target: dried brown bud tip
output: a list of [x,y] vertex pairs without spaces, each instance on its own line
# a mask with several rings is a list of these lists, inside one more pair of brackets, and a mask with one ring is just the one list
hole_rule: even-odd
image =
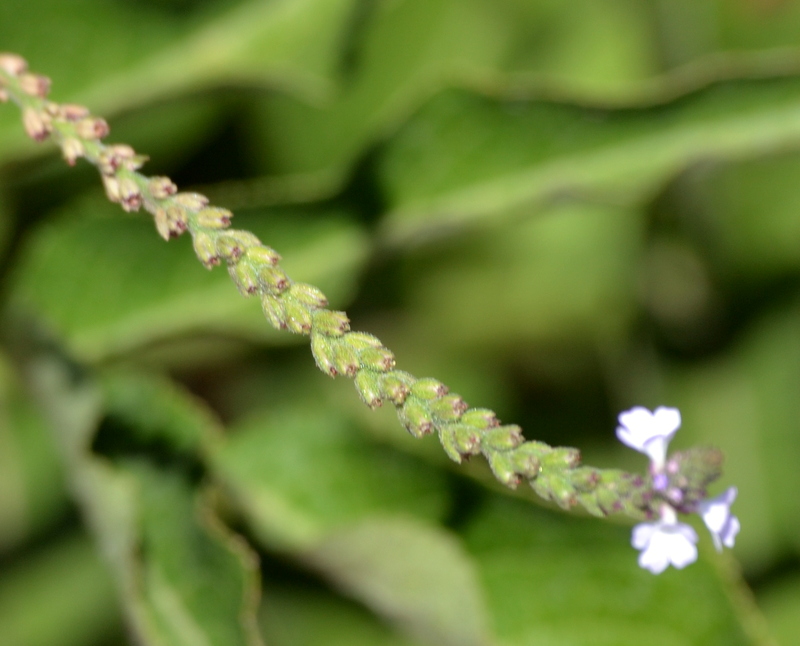
[[0,103],[4,103],[8,101],[9,100],[9,96],[8,92],[0,87]]

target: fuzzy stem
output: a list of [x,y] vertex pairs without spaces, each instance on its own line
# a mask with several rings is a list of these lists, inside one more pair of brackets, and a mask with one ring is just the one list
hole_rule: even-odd
[[147,177],[137,171],[147,159],[125,145],[106,145],[100,141],[110,132],[107,123],[79,105],[59,105],[46,99],[50,79],[28,72],[24,59],[12,54],[0,54],[0,102],[10,99],[21,108],[25,130],[36,142],[52,137],[71,166],[81,156],[99,169],[108,198],[130,212],[143,208],[153,215],[158,233],[167,240],[189,231],[199,259],[208,270],[224,262],[236,286],[245,297],[258,297],[268,321],[277,328],[309,336],[313,356],[320,370],[333,377],[343,375],[352,378],[363,402],[372,409],[391,402],[402,425],[417,438],[436,432],[448,456],[458,464],[471,455],[484,455],[498,481],[513,489],[525,479],[537,494],[567,509],[579,504],[598,517],[619,512],[637,518],[654,516],[651,478],[615,470],[602,470],[582,465],[578,449],[552,446],[536,441],[526,441],[517,425],[501,425],[493,410],[471,408],[441,382],[428,378],[419,379],[395,368],[395,356],[373,335],[351,331],[346,313],[327,309],[326,296],[314,286],[292,281],[279,266],[280,256],[250,232],[230,228],[232,213],[226,209],[210,206],[207,197],[196,193],[180,193],[168,177]]

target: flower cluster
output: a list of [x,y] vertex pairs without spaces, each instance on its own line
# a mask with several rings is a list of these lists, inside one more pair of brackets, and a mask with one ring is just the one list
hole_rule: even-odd
[[678,521],[678,513],[698,513],[709,530],[717,550],[721,552],[722,546],[733,547],[740,525],[738,518],[729,510],[737,495],[737,487],[731,487],[717,497],[708,499],[687,487],[684,480],[675,476],[680,472],[679,458],[667,459],[668,444],[681,425],[680,412],[674,408],[660,407],[652,412],[640,406],[619,414],[618,438],[625,444],[649,457],[655,502],[660,516],[656,522],[641,523],[635,526],[632,535],[632,546],[641,551],[638,565],[656,574],[663,572],[670,564],[680,569],[696,560],[698,536],[692,527]]

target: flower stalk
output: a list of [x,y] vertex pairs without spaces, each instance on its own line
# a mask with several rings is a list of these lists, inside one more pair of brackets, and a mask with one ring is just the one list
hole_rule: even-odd
[[[447,455],[457,463],[478,455],[484,456],[496,478],[511,489],[526,481],[538,495],[566,509],[579,505],[598,517],[618,512],[639,519],[662,518],[664,497],[659,469],[643,475],[581,465],[580,451],[567,447],[551,447],[539,441],[526,441],[519,426],[501,424],[493,410],[472,407],[436,379],[420,379],[395,367],[395,355],[373,335],[351,330],[347,313],[328,309],[327,297],[316,287],[293,281],[280,267],[281,256],[250,232],[231,228],[232,212],[209,204],[208,198],[197,193],[181,192],[168,177],[148,177],[138,172],[147,159],[125,144],[106,144],[101,141],[109,134],[108,124],[81,105],[60,105],[47,99],[50,85],[48,78],[28,72],[26,61],[13,54],[0,54],[0,101],[12,101],[20,107],[25,131],[36,142],[52,139],[61,149],[67,164],[74,165],[81,157],[98,168],[108,198],[130,213],[143,209],[153,216],[157,232],[167,241],[188,232],[199,260],[208,270],[224,264],[241,295],[259,299],[267,321],[278,329],[309,336],[312,355],[320,370],[332,377],[350,376],[363,403],[373,409],[388,403],[395,407],[401,425],[416,438],[436,433]],[[721,473],[720,453],[710,450],[691,453],[676,461],[672,481],[681,483],[680,490],[705,493],[705,487]]]

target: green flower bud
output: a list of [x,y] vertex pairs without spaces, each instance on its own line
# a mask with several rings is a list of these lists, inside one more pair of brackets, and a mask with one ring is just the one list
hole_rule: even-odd
[[148,189],[153,198],[160,200],[165,199],[177,193],[177,186],[173,183],[169,177],[165,177],[151,177],[148,183]]
[[262,308],[267,319],[274,328],[281,329],[286,329],[288,324],[285,309],[281,299],[269,294],[262,294],[261,298]]
[[588,511],[592,515],[598,517],[604,517],[608,514],[600,506],[597,501],[594,492],[578,492],[577,497],[578,503]]
[[381,388],[382,396],[398,406],[404,403],[410,393],[414,378],[407,373],[398,371],[393,371],[382,375],[381,380]]
[[10,75],[13,76],[17,76],[27,71],[28,68],[27,61],[19,55],[11,53],[2,53],[0,56],[0,68]]
[[325,310],[318,310],[312,313],[314,328],[319,332],[328,336],[335,337],[343,336],[349,329],[349,319],[344,312]]
[[167,241],[171,238],[171,231],[170,222],[165,208],[155,208],[154,214],[154,221],[157,231],[162,238]]
[[197,226],[205,228],[210,228],[214,229],[225,228],[229,226],[233,215],[231,211],[227,209],[218,207],[208,207],[200,210],[195,214],[194,219]]
[[378,348],[383,347],[382,342],[376,337],[370,334],[362,332],[349,332],[345,338],[345,342],[353,348],[357,350],[362,350],[366,348]]
[[216,253],[216,247],[214,239],[207,233],[201,231],[195,233],[193,237],[193,246],[198,257],[208,270],[219,264],[220,260]]
[[138,211],[143,202],[143,197],[138,185],[132,178],[124,177],[119,180],[119,195],[122,208],[127,212],[131,212]]
[[461,422],[479,429],[487,429],[499,426],[499,421],[494,412],[488,409],[469,409],[461,416]]
[[83,139],[95,140],[104,138],[111,132],[107,122],[103,118],[89,116],[76,122],[75,127],[76,134]]
[[567,479],[561,473],[553,472],[542,472],[536,479],[530,482],[531,486],[537,494],[543,498],[548,499],[554,502],[564,509],[568,509],[576,505],[578,501],[576,493]]
[[193,193],[185,192],[183,193],[178,193],[172,197],[173,202],[183,207],[192,211],[196,211],[205,207],[210,203],[207,197],[198,193]]
[[[508,425],[484,430],[483,435],[483,445],[496,450],[504,451],[518,447],[524,440],[520,426],[515,425]],[[461,423],[466,423],[464,414],[461,418]]]
[[622,500],[618,493],[613,486],[600,486],[593,492],[597,507],[601,509],[605,515],[622,511],[623,507]]
[[45,98],[49,92],[51,81],[49,78],[42,75],[31,73],[23,73],[18,77],[20,88],[28,95],[40,98]]
[[289,279],[283,271],[276,267],[268,266],[261,266],[258,270],[258,275],[261,282],[266,289],[275,292],[281,293],[289,287]]
[[320,370],[334,378],[338,373],[333,356],[333,352],[330,339],[323,334],[317,333],[311,333],[311,350],[315,361]]
[[312,326],[312,319],[311,314],[305,305],[284,297],[283,301],[287,319],[287,324],[290,331],[301,334],[309,334]]
[[372,409],[376,409],[382,405],[381,391],[379,380],[380,375],[368,370],[363,369],[359,371],[354,380],[355,386],[361,398],[368,407]]
[[249,259],[258,264],[277,265],[281,258],[281,256],[273,249],[264,245],[249,247],[246,252]]
[[401,423],[412,436],[420,438],[431,433],[434,427],[432,418],[423,404],[420,400],[413,398],[408,398],[403,405],[397,408],[398,417]]
[[600,481],[600,475],[596,468],[589,467],[582,467],[569,471],[570,482],[576,490],[580,492],[590,492],[595,489]]
[[57,110],[59,117],[66,121],[75,122],[90,115],[90,112],[88,108],[84,106],[76,104],[61,104],[57,106]]
[[231,230],[218,236],[217,241],[217,250],[220,257],[230,262],[237,262],[250,246],[256,245],[260,242],[256,236],[246,231]]
[[358,356],[355,350],[343,343],[339,342],[333,346],[333,351],[334,363],[339,373],[340,374],[352,377],[356,375],[360,366],[358,360]]
[[34,140],[40,142],[46,139],[52,130],[51,118],[47,115],[31,107],[25,107],[22,112],[23,124],[25,130],[28,136]]
[[360,350],[359,354],[359,358],[361,365],[375,371],[381,372],[385,372],[392,369],[395,364],[395,357],[391,351],[384,347],[371,347]]
[[574,468],[580,465],[581,459],[580,451],[577,449],[565,447],[551,449],[543,454],[540,459],[543,468],[548,469],[561,470]]
[[83,142],[76,138],[68,137],[63,140],[61,145],[64,159],[70,166],[74,166],[77,159],[85,154],[85,148]]
[[293,298],[299,302],[310,307],[317,308],[327,307],[328,301],[323,292],[314,286],[303,283],[294,283],[290,286],[288,294]]
[[439,429],[440,440],[445,451],[455,462],[461,463],[463,456],[480,454],[481,440],[480,434],[474,428],[461,424],[456,423],[454,424],[444,424]]
[[416,397],[426,400],[433,400],[444,396],[449,392],[448,388],[440,382],[431,378],[424,378],[416,381],[412,388],[412,394]]
[[537,478],[541,470],[541,463],[538,456],[538,452],[530,450],[529,443],[525,443],[513,450],[508,452],[511,454],[511,459],[515,472],[520,474],[529,479]]
[[[428,402],[429,409],[436,419],[444,421],[455,421],[460,419],[461,415],[468,407],[466,403],[459,395],[448,395]],[[416,394],[412,386],[412,393]]]
[[246,297],[250,296],[258,292],[259,285],[256,273],[252,265],[246,262],[240,262],[240,263],[228,265],[228,270],[230,275],[241,294]]
[[503,484],[513,489],[517,487],[521,481],[521,477],[515,470],[511,457],[508,453],[500,451],[493,451],[485,453],[490,466],[497,480]]

